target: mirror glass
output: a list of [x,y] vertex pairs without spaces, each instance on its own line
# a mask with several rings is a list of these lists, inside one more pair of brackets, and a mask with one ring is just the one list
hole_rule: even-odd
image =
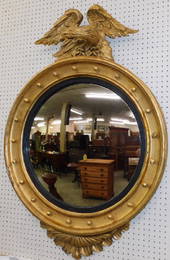
[[44,102],[34,117],[29,136],[29,158],[33,169],[33,173],[36,177],[40,187],[44,189],[59,201],[75,207],[94,207],[102,204],[118,196],[128,186],[134,175],[136,169],[138,165],[141,153],[141,139],[138,124],[134,114],[127,104],[120,95],[105,87],[94,84],[81,83],[72,85],[62,89],[55,93]]

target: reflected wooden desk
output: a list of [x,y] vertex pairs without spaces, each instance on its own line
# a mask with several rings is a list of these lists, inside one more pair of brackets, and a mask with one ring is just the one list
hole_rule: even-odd
[[39,151],[37,155],[38,157],[38,161],[40,165],[43,165],[45,161],[46,162],[51,165],[53,170],[55,171],[56,170],[61,170],[65,169],[65,168],[67,165],[67,154],[65,153],[50,152],[40,151],[40,153]]
[[91,197],[101,198],[107,200],[111,199],[113,197],[114,193],[114,184],[113,186],[114,178],[113,168],[114,164],[114,160],[98,159],[86,159],[88,160],[83,160],[79,161],[79,167],[81,175],[81,181],[83,196],[84,198]]

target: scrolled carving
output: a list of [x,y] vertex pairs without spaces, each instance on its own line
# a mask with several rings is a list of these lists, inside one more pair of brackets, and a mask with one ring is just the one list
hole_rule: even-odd
[[107,233],[96,235],[84,236],[80,236],[61,232],[50,226],[42,222],[40,222],[42,228],[47,229],[47,233],[48,237],[54,239],[55,244],[61,246],[63,250],[65,253],[70,254],[76,259],[80,259],[82,255],[83,256],[89,256],[95,252],[99,252],[103,250],[103,246],[110,246],[113,242],[112,238],[113,239],[117,240],[121,238],[123,232],[127,231],[129,228],[129,222],[124,225],[114,230]]

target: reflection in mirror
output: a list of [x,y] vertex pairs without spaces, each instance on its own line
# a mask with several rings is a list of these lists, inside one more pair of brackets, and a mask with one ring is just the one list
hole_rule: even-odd
[[47,100],[40,109],[34,119],[30,135],[30,156],[32,165],[40,183],[45,189],[57,199],[75,207],[92,207],[102,204],[116,196],[126,188],[130,180],[133,176],[139,161],[141,149],[141,144],[138,125],[133,113],[123,99],[111,90],[95,84],[76,84],[63,89],[56,93]]

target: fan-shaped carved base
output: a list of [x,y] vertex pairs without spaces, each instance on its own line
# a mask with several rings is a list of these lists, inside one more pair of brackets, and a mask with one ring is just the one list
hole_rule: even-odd
[[90,256],[94,252],[98,252],[103,250],[103,246],[107,246],[111,245],[113,241],[111,240],[113,239],[117,240],[118,239],[122,236],[122,232],[127,231],[129,228],[129,223],[126,224],[110,232],[98,235],[81,236],[69,234],[67,233],[63,233],[46,224],[41,222],[41,227],[47,229],[47,233],[48,237],[54,239],[55,244],[61,246],[64,252],[68,254],[70,254],[76,259],[80,259],[82,255],[83,256]]

